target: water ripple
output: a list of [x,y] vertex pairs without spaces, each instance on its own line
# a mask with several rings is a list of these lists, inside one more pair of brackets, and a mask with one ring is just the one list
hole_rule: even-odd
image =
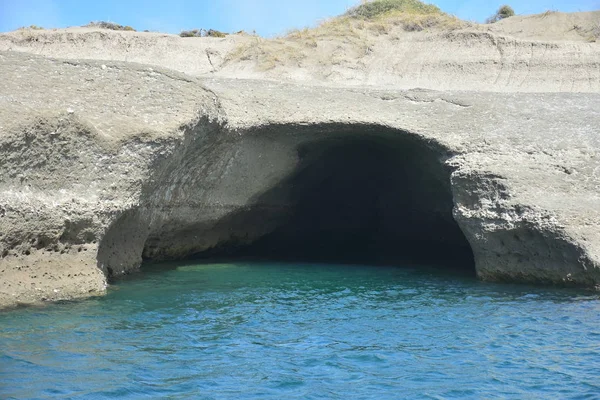
[[470,279],[403,268],[346,266],[229,264],[225,265],[191,265],[155,270],[119,284],[107,297],[0,314],[0,398],[149,398],[253,399],[257,398],[348,399],[554,398],[587,399],[600,398],[600,345],[600,301],[597,295],[583,292],[480,283]]

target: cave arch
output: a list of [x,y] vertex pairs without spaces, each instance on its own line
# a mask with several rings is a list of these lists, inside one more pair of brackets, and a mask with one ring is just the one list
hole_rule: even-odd
[[98,265],[109,277],[123,275],[138,268],[142,260],[155,262],[191,258],[228,260],[239,259],[340,263],[436,266],[475,274],[475,262],[470,245],[453,217],[453,197],[450,178],[452,172],[445,162],[453,155],[439,143],[406,131],[375,125],[349,124],[271,125],[254,128],[241,133],[201,123],[187,132],[185,138],[171,154],[155,165],[136,207],[115,216],[99,244]]
[[[472,251],[463,233],[452,216],[453,202],[450,180],[451,172],[444,162],[450,155],[441,145],[410,133],[376,126],[322,126],[316,127],[274,127],[249,134],[247,138],[258,137],[280,140],[275,132],[285,131],[293,137],[301,137],[296,146],[297,160],[296,167],[276,184],[253,198],[250,206],[219,221],[215,226],[218,232],[231,230],[231,238],[210,249],[195,252],[194,258],[223,259],[248,258],[266,261],[298,261],[315,262],[436,266],[476,274]],[[264,222],[272,226],[267,233],[252,235],[252,225]]]

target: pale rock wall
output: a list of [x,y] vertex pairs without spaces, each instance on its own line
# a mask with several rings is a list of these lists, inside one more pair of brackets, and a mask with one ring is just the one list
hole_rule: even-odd
[[173,72],[131,64],[52,60],[27,54],[0,53],[0,119],[0,306],[91,295],[104,292],[107,277],[120,275],[137,269],[143,256],[158,259],[179,258],[223,244],[251,242],[279,226],[286,213],[288,193],[274,191],[268,202],[256,203],[258,197],[298,167],[298,144],[317,138],[334,137],[350,130],[372,136],[383,130],[410,137],[441,150],[439,161],[447,166],[455,203],[454,216],[472,246],[477,273],[482,279],[554,283],[593,287],[600,283],[600,197],[599,94],[516,94],[385,90],[325,88],[269,82],[218,79],[200,80]]
[[[258,79],[326,86],[358,86],[391,87],[398,89],[466,90],[504,92],[573,92],[596,93],[600,91],[600,44],[569,36],[569,40],[545,40],[536,33],[530,38],[526,35],[527,24],[501,30],[505,22],[491,26],[471,24],[460,30],[431,29],[419,32],[409,32],[390,24],[384,35],[370,29],[348,32],[346,38],[324,32],[315,36],[309,32],[299,37],[268,39],[245,35],[231,35],[224,38],[182,38],[176,35],[114,31],[85,28],[75,28],[52,30],[21,30],[0,35],[0,51],[22,52],[72,60],[88,59],[115,62],[132,62],[170,69],[194,76],[212,76],[225,78]],[[559,19],[553,22],[545,19],[546,26],[554,23],[564,28],[563,37],[567,36],[574,25]],[[575,26],[595,17],[586,15],[584,19],[574,21]]]

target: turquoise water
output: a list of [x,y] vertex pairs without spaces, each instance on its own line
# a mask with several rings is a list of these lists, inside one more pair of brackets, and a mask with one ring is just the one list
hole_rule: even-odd
[[388,267],[304,265],[256,265],[240,264],[163,266],[146,268],[146,272],[115,285],[107,297],[0,313],[0,399],[11,398],[182,398],[281,399],[298,398],[367,399],[515,398],[600,399],[600,296],[594,293],[481,283],[469,278],[430,271]]

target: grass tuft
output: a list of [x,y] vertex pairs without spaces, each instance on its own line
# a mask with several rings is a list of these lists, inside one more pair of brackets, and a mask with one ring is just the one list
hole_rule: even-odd
[[281,65],[295,65],[302,67],[304,60],[310,56],[316,58],[318,64],[327,65],[351,64],[371,53],[377,36],[392,35],[401,30],[410,32],[426,30],[430,28],[449,30],[462,29],[469,24],[441,11],[438,7],[415,0],[373,0],[362,4],[337,17],[325,21],[314,28],[289,31],[285,36],[269,40],[257,38],[241,45],[233,52],[228,55],[226,62],[237,60],[254,60],[259,70],[269,70]]
[[443,12],[435,5],[424,3],[418,0],[373,0],[362,4],[349,10],[345,15],[354,18],[360,18],[370,20],[374,19],[394,13],[417,14],[443,14]]
[[18,28],[17,30],[21,31],[26,30],[44,30],[46,29],[42,27],[37,25],[32,25],[28,26],[23,26]]
[[120,31],[130,31],[135,32],[136,30],[132,27],[127,25],[127,26],[105,21],[93,21],[86,25],[86,27],[93,27],[97,28],[113,30]]
[[507,5],[502,5],[496,12],[495,14],[490,17],[486,20],[486,23],[491,24],[489,23],[494,23],[499,21],[510,17],[515,16],[515,12],[513,8]]

